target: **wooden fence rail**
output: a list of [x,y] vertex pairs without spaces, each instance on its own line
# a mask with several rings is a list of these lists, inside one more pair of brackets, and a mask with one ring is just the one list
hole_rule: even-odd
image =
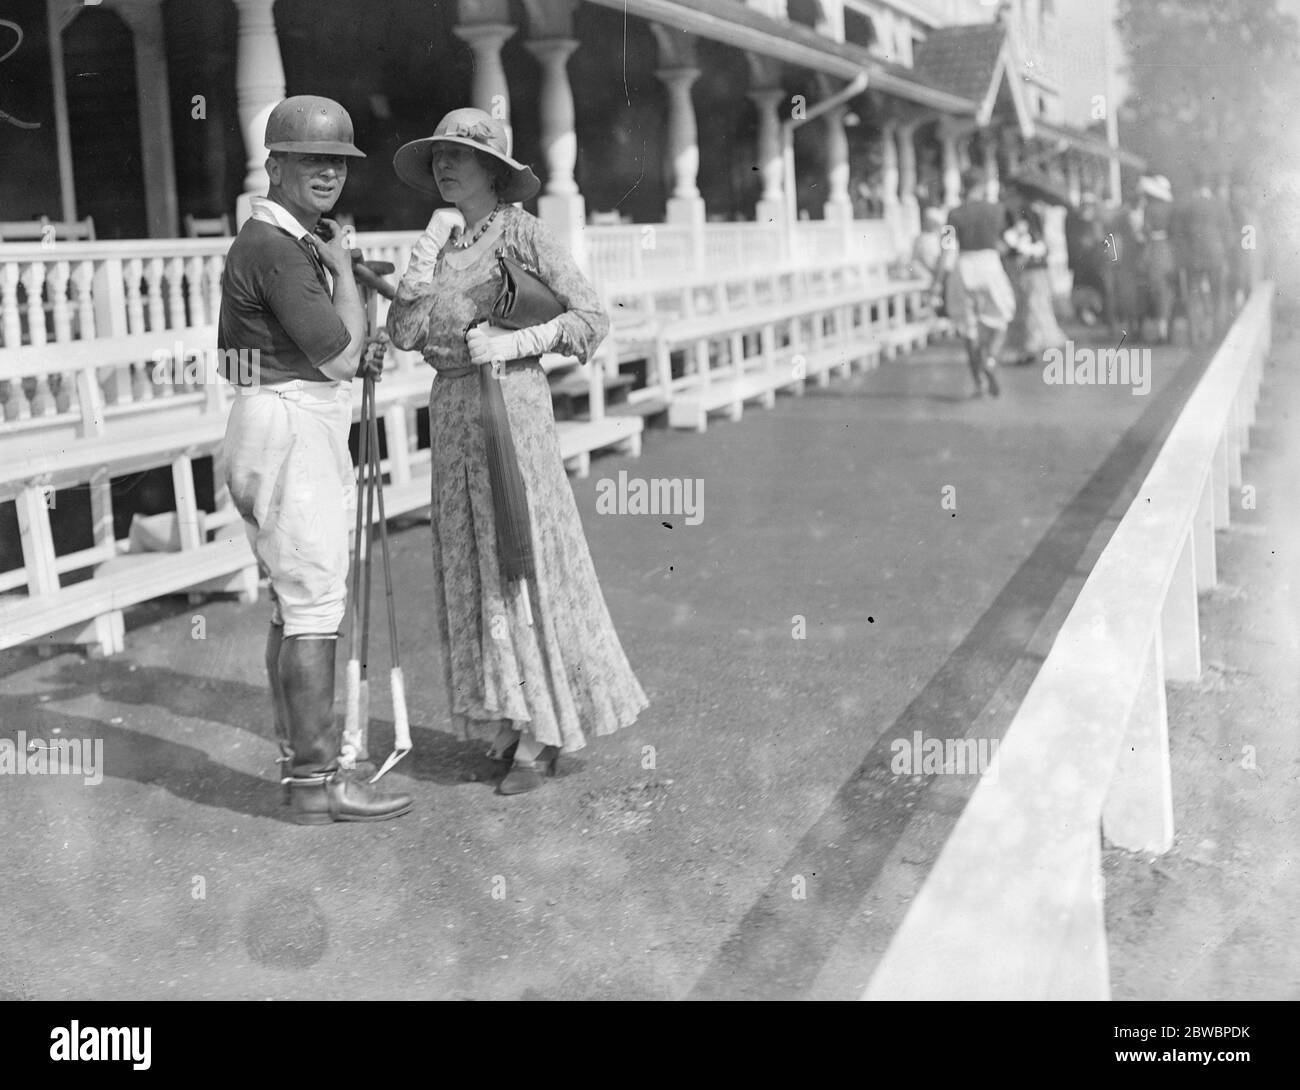
[[1272,284],[1264,282],[1254,293],[1226,337],[1176,422],[1132,504],[1100,556],[988,768],[866,989],[867,999],[1107,999],[1109,990],[1100,853],[1102,836],[1128,850],[1161,853],[1172,847],[1173,832],[1165,682],[1200,677],[1198,595],[1216,582],[1214,530],[1228,525],[1231,502],[1241,485],[1240,455],[1247,447],[1264,363],[1270,349]]

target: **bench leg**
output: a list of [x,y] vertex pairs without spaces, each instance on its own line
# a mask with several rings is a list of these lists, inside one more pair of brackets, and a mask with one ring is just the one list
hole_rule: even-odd
[[254,565],[241,570],[232,580],[233,585],[231,589],[240,604],[252,604],[257,602],[259,595],[260,580],[258,568]]
[[240,604],[252,604],[258,601],[260,581],[257,567],[253,565],[227,575],[208,580],[191,588],[188,595],[189,604],[193,606],[201,605],[209,594],[234,594]]
[[125,634],[123,613],[119,610],[102,614],[83,624],[70,626],[44,637],[42,646],[54,651],[54,645],[67,644],[84,647],[88,655],[95,658],[107,657],[125,651]]

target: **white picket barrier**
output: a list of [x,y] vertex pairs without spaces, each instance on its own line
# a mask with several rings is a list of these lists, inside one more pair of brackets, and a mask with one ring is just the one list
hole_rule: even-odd
[[1228,525],[1231,494],[1241,486],[1241,453],[1247,449],[1263,367],[1270,349],[1272,284],[1260,284],[1226,337],[1176,422],[1132,504],[1099,558],[1000,745],[865,991],[865,999],[1107,999],[1109,990],[1100,853],[1102,836],[1128,850],[1161,853],[1172,847],[1173,833],[1165,681],[1197,679],[1200,669],[1197,594],[1216,582],[1214,531]]

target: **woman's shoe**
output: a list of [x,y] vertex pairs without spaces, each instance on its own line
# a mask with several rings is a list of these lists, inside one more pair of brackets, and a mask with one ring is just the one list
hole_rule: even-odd
[[504,726],[498,732],[485,755],[489,760],[508,763],[512,761],[516,752],[520,735],[520,730]]
[[518,746],[517,740],[498,752],[490,748],[485,754],[488,759],[497,762],[501,762],[508,763],[512,762]]
[[996,399],[1000,394],[1000,390],[995,373],[996,363],[991,356],[984,368],[984,373],[990,395]]
[[529,792],[543,785],[544,776],[555,776],[559,753],[558,747],[547,745],[539,753],[537,759],[530,761],[516,759],[510,770],[497,789],[497,793],[503,795],[511,795]]

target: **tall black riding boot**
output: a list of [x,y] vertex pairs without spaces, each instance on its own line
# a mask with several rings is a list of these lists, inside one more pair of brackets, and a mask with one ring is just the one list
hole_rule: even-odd
[[278,664],[287,707],[293,756],[289,782],[294,821],[300,824],[326,824],[336,821],[375,821],[399,816],[410,810],[413,800],[407,795],[389,796],[352,777],[339,773],[338,762],[341,738],[333,713],[336,637],[286,637],[282,642]]
[[975,386],[974,396],[978,397],[983,395],[984,366],[979,344],[975,342],[966,341],[966,348],[968,364]]
[[287,783],[292,759],[292,751],[289,733],[289,714],[279,673],[279,655],[283,640],[283,624],[273,624],[269,626],[265,650],[265,662],[272,699],[275,735],[279,748],[278,762],[281,780],[285,782],[283,803],[287,805],[290,799]]

